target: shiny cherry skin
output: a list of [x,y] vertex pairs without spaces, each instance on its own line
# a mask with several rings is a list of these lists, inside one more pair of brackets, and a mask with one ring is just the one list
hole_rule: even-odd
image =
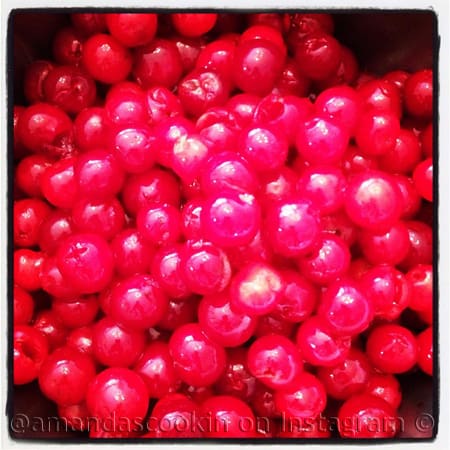
[[312,164],[323,164],[324,160],[328,164],[336,163],[342,159],[349,143],[349,136],[347,131],[339,125],[337,125],[330,119],[319,116],[314,116],[306,120],[299,123],[296,138],[296,147],[299,154],[302,157],[308,162]]
[[112,36],[104,33],[99,33],[91,36],[84,42],[82,56],[82,64],[90,75],[97,81],[107,84],[114,84],[126,79],[131,72],[132,64],[132,58],[128,49]]
[[43,84],[44,96],[45,101],[58,106],[68,114],[75,115],[85,108],[92,106],[96,99],[97,91],[95,81],[84,70],[70,65],[64,66],[54,67],[48,74]]
[[52,309],[58,316],[64,326],[64,327],[72,329],[77,328],[91,324],[96,317],[99,309],[98,301],[96,296],[91,295],[82,297],[70,299],[54,299],[52,305]]
[[314,103],[314,107],[316,112],[319,116],[327,119],[348,131],[349,135],[353,135],[361,112],[361,98],[355,90],[349,86],[342,85],[329,88],[321,92],[317,97]]
[[87,294],[98,292],[104,289],[112,280],[114,268],[114,261],[112,252],[106,240],[100,236],[95,234],[81,234],[76,233],[66,238],[60,245],[56,253],[57,265],[63,276],[74,290],[78,290],[82,293]]
[[313,374],[306,372],[302,372],[296,378],[295,383],[285,388],[275,391],[274,398],[277,409],[286,415],[298,418],[314,418],[324,411],[327,401],[327,394],[323,383]]
[[272,92],[281,95],[292,95],[300,97],[306,97],[310,91],[311,85],[311,80],[299,72],[296,62],[293,58],[287,57],[282,73],[276,82]]
[[249,371],[247,363],[247,348],[243,347],[227,348],[227,365],[224,372],[215,384],[216,392],[221,395],[228,395],[242,399],[248,403],[255,394],[256,392],[257,380]]
[[91,150],[79,156],[74,166],[74,174],[78,184],[78,191],[81,196],[85,196],[91,200],[105,200],[113,197],[120,192],[124,182],[124,171],[115,155],[105,150]]
[[152,41],[156,33],[157,27],[157,14],[129,13],[106,14],[106,24],[111,35],[121,43],[127,47],[134,47],[147,44]]
[[286,46],[284,42],[283,37],[280,31],[271,26],[262,24],[256,24],[249,27],[244,31],[240,37],[239,42],[243,42],[247,40],[263,39],[272,42],[278,46],[284,57],[286,56],[287,51]]
[[351,255],[348,244],[343,239],[338,236],[334,236],[330,233],[321,233],[320,242],[316,248],[305,256],[301,257],[297,262],[302,274],[308,279],[318,285],[326,285],[341,277],[345,276],[349,269],[350,265]]
[[247,362],[249,370],[256,378],[264,384],[273,389],[289,389],[296,381],[301,374],[303,364],[301,358],[299,351],[293,342],[284,336],[275,334],[260,337],[254,341],[248,349]]
[[296,342],[302,356],[306,362],[315,366],[334,366],[344,361],[348,354],[351,344],[351,338],[344,336],[335,336],[331,329],[321,317],[315,316],[311,316],[302,323],[298,329],[296,337]]
[[66,278],[62,275],[57,263],[57,258],[53,255],[47,255],[42,265],[40,277],[41,288],[50,295],[60,299],[68,300],[72,300],[80,294],[79,290],[68,283]]
[[181,265],[185,281],[187,286],[191,292],[202,295],[217,293],[222,291],[228,286],[231,276],[231,267],[226,253],[219,247],[207,241],[198,240],[186,243],[183,247],[181,255]]
[[139,125],[144,126],[150,123],[152,119],[149,113],[145,91],[136,83],[128,81],[123,81],[112,86],[108,91],[105,99],[104,108],[111,125],[120,128],[135,127]]
[[62,347],[57,349],[46,358],[41,367],[39,374],[39,386],[44,395],[53,401],[58,405],[67,406],[79,403],[83,401],[86,395],[88,385],[96,374],[95,366],[91,358],[76,351],[68,347]]
[[313,80],[323,80],[328,78],[334,74],[337,70],[340,62],[340,44],[334,37],[326,33],[320,32],[309,34],[299,41],[295,47],[295,59],[300,73]]
[[366,353],[374,367],[383,372],[394,374],[406,372],[412,368],[417,363],[417,344],[416,339],[409,329],[397,324],[382,324],[372,329],[368,337],[366,345]]
[[74,175],[74,165],[76,161],[76,158],[67,158],[57,161],[48,167],[41,177],[41,189],[46,200],[52,205],[62,209],[70,209],[78,195],[78,189],[77,182]]
[[405,222],[408,229],[410,244],[410,248],[408,253],[399,266],[403,269],[408,270],[418,264],[431,264],[433,259],[433,230],[429,225],[421,221],[414,220],[410,220]]
[[406,273],[406,278],[410,284],[411,290],[411,296],[409,305],[409,308],[415,311],[426,311],[431,312],[433,304],[433,267],[429,264],[417,264]]
[[212,155],[203,168],[200,181],[203,193],[209,195],[222,192],[225,190],[231,190],[253,194],[257,191],[258,185],[258,181],[256,175],[245,158],[242,157],[234,152],[228,151]]
[[230,304],[229,294],[225,293],[204,296],[201,300],[198,306],[198,318],[199,324],[204,332],[213,340],[225,347],[235,347],[243,344],[250,339],[254,332],[257,324],[257,321],[255,317],[235,311]]
[[233,67],[233,80],[236,86],[245,93],[260,95],[266,95],[271,91],[282,72],[284,64],[283,52],[277,44],[266,39],[253,39],[239,42],[235,51]]
[[202,432],[203,428],[200,423],[199,405],[183,394],[179,393],[169,393],[158,400],[152,410],[146,426],[149,432],[142,437],[155,438],[199,438],[203,436]]
[[155,139],[149,127],[141,126],[143,127],[135,126],[131,128],[126,128],[121,130],[117,133],[112,133],[112,145],[114,149],[114,153],[124,169],[128,173],[144,173],[153,167],[156,159]]
[[142,207],[138,212],[136,219],[137,228],[143,238],[148,242],[154,246],[160,246],[173,244],[179,240],[181,233],[181,215],[179,211],[174,205],[167,204],[152,204]]
[[431,157],[424,160],[417,165],[414,170],[413,174],[413,178],[414,184],[418,193],[426,200],[432,202],[433,200],[433,161]]
[[366,259],[373,264],[387,264],[396,265],[402,262],[408,254],[410,250],[410,245],[408,229],[403,221],[398,221],[384,233],[375,232],[368,230],[361,230],[358,241],[361,249]]
[[102,13],[74,13],[70,15],[71,22],[75,29],[80,32],[84,36],[89,36],[96,33],[102,32],[107,30],[106,21],[106,16]]
[[93,355],[98,362],[105,366],[112,367],[128,367],[134,364],[140,356],[144,349],[146,341],[144,331],[122,327],[114,320],[107,316],[96,322],[92,329],[92,351]]
[[182,106],[187,115],[193,117],[197,118],[204,113],[210,108],[224,105],[229,96],[230,90],[229,82],[222,75],[211,70],[201,69],[197,69],[187,74],[180,82],[177,87],[177,93]]
[[243,93],[239,93],[229,98],[225,106],[237,119],[241,127],[249,126],[253,121],[255,111],[261,99],[259,95],[253,94]]
[[373,303],[376,317],[391,321],[399,318],[401,314],[410,304],[412,292],[411,286],[404,274],[400,271],[389,265],[379,265],[369,269],[360,279],[360,283],[362,290]]
[[419,211],[423,202],[421,197],[416,190],[414,184],[413,180],[409,177],[401,174],[394,174],[394,178],[400,190],[402,196],[403,202],[403,209],[402,213],[401,218],[406,220],[415,217]]
[[402,400],[402,396],[400,384],[397,378],[391,374],[382,374],[374,372],[370,375],[364,392],[371,395],[378,397],[384,400],[396,410],[400,405]]
[[168,344],[162,341],[155,341],[148,344],[137,361],[133,366],[133,370],[140,375],[146,384],[151,398],[161,398],[168,394],[176,391],[180,383],[173,367],[173,361],[170,355]]
[[318,316],[322,318],[336,335],[347,336],[351,336],[359,334],[368,328],[374,316],[374,306],[371,299],[362,291],[360,286],[351,279],[342,278],[329,285],[322,295],[321,301],[318,310]]
[[196,62],[201,51],[205,46],[208,41],[206,37],[202,36],[196,37],[188,37],[175,34],[177,35],[171,36],[171,39],[175,44],[177,48],[180,55],[183,68],[183,73],[185,74],[196,68]]
[[213,28],[217,19],[217,14],[211,13],[187,13],[177,14],[175,13],[171,15],[172,22],[174,27],[181,35],[189,37],[196,37],[205,34]]
[[179,176],[184,183],[188,184],[195,180],[201,174],[204,165],[211,155],[212,151],[209,144],[205,138],[198,134],[181,135],[173,144],[170,165],[171,169]]
[[77,200],[72,209],[72,220],[75,231],[83,233],[98,233],[109,241],[121,231],[124,226],[125,220],[125,214],[121,204],[117,199],[113,197],[105,201],[94,201],[84,198]]
[[38,245],[40,227],[49,215],[51,210],[47,203],[39,199],[26,198],[14,202],[13,209],[13,220],[14,224],[13,229],[13,238],[15,246],[20,247],[32,247]]
[[185,324],[193,322],[197,319],[198,298],[195,296],[191,296],[183,299],[170,299],[168,305],[168,309],[164,317],[158,322],[157,326],[163,330],[169,331],[173,331]]
[[53,57],[58,64],[67,65],[77,66],[81,64],[81,60],[84,37],[76,28],[70,26],[62,28],[55,34],[52,45],[52,51]]
[[397,143],[397,137],[400,132],[400,125],[398,117],[391,112],[377,111],[372,109],[362,113],[359,118],[355,133],[356,144],[360,148],[362,153],[369,156],[382,156],[394,150]]
[[269,335],[275,334],[284,336],[291,339],[294,333],[295,328],[295,324],[282,318],[275,312],[260,316],[255,330],[254,336],[257,338]]
[[213,426],[204,431],[204,436],[210,438],[224,438],[232,436],[239,438],[245,438],[256,437],[256,420],[252,410],[244,401],[238,398],[224,395],[225,396],[215,396],[211,397],[202,403],[200,411],[202,417],[211,417]]
[[63,346],[65,344],[69,330],[63,325],[63,323],[55,311],[51,309],[42,309],[36,315],[32,327],[41,332],[47,339],[49,351],[52,351],[59,347]]
[[161,86],[172,89],[182,76],[183,68],[181,57],[174,42],[167,39],[160,38],[156,38],[148,44],[137,48],[134,55],[133,77],[145,90],[154,86]]
[[140,426],[147,412],[149,402],[148,391],[145,383],[139,375],[130,369],[117,368],[108,368],[99,373],[92,381],[89,386],[86,397],[86,404],[90,415],[97,417],[101,424],[109,423],[114,425],[118,430],[125,417],[131,425],[131,430]]
[[137,330],[144,330],[153,326],[163,317],[167,309],[168,300],[164,292],[154,278],[148,275],[142,274],[136,274],[122,280],[114,285],[112,289],[109,307],[109,312],[110,316],[125,327]]
[[355,348],[352,348],[343,362],[335,366],[329,367],[319,367],[317,374],[318,378],[322,381],[328,395],[335,399],[341,400],[345,400],[358,393],[365,391],[368,382],[372,374],[373,369],[365,353]]
[[428,68],[414,73],[407,78],[404,85],[404,102],[406,111],[414,117],[424,120],[431,120],[433,113],[433,73]]
[[47,60],[37,60],[30,63],[25,70],[23,84],[24,95],[27,101],[31,104],[43,102],[45,98],[44,89],[44,82],[50,72],[55,66],[53,63]]
[[220,39],[208,43],[199,53],[194,66],[198,69],[203,69],[220,73],[225,80],[231,81],[233,68],[233,60],[236,47],[236,43],[230,40]]
[[246,193],[242,193],[231,191],[220,193],[208,196],[205,200],[202,207],[201,216],[202,229],[206,238],[215,244],[224,247],[247,245],[253,240],[260,228],[260,220],[261,212],[259,204],[253,195]]
[[59,107],[45,103],[35,103],[24,110],[19,119],[17,133],[22,144],[32,152],[41,153],[48,156],[63,156],[72,152],[73,136],[73,125],[71,120],[67,114]]
[[137,229],[133,228],[127,228],[116,234],[111,243],[111,249],[114,255],[115,267],[116,273],[123,278],[139,273],[144,273],[148,271],[152,262],[154,252],[150,244],[146,242]]
[[275,310],[278,302],[282,297],[284,285],[282,276],[276,268],[263,262],[250,262],[239,270],[234,276],[231,282],[230,288],[231,306],[237,310],[250,315],[264,315]]
[[355,174],[349,181],[347,188],[346,200],[344,206],[347,214],[353,222],[363,228],[377,232],[386,232],[400,217],[402,210],[401,194],[398,187],[392,178],[380,171],[368,171]]
[[[351,424],[351,426],[341,427],[339,430],[341,437],[358,439],[365,438],[393,438],[397,431],[398,422],[396,410],[388,403],[379,397],[364,393],[353,396],[344,402],[344,404],[339,408],[338,417],[341,422]],[[384,425],[375,427],[369,425],[375,422]]]
[[388,172],[408,174],[413,171],[421,159],[422,153],[418,137],[410,130],[405,129],[401,129],[397,137],[395,146],[379,158],[380,168]]
[[73,329],[68,335],[66,341],[65,346],[72,348],[81,353],[94,357],[93,352],[93,326],[89,325]]
[[14,251],[13,260],[13,273],[14,283],[18,285],[22,288],[28,291],[36,291],[42,287],[41,280],[41,274],[42,268],[45,258],[42,252],[28,249],[19,249]]
[[181,256],[182,244],[175,244],[162,247],[157,251],[151,261],[151,272],[164,291],[168,294],[169,297],[178,299],[188,297],[190,292],[182,275]]
[[249,163],[254,170],[258,173],[265,173],[282,168],[286,160],[288,152],[288,143],[286,137],[276,129],[266,125],[261,127],[255,126],[248,127],[242,131],[238,143],[238,151]]
[[418,350],[417,357],[417,361],[418,365],[422,371],[431,376],[433,375],[433,327],[429,327],[417,335],[417,346]]
[[126,180],[121,193],[122,202],[127,212],[134,217],[143,206],[155,203],[161,204],[168,203],[175,206],[179,206],[180,200],[180,188],[176,177],[170,172],[157,168],[152,168],[146,172],[129,176]]
[[330,166],[314,166],[305,169],[300,175],[297,185],[298,192],[311,200],[319,211],[321,215],[331,214],[337,212],[343,205],[345,197],[345,191],[347,183],[344,174],[340,169]]
[[181,116],[183,112],[179,98],[167,88],[162,86],[154,86],[146,91],[147,108],[153,124],[158,124],[167,118]]
[[18,285],[14,285],[13,292],[13,325],[29,325],[32,319],[34,313],[35,303],[33,297],[25,290]]
[[107,138],[110,124],[105,110],[103,107],[94,106],[85,109],[79,112],[75,118],[73,123],[74,139],[76,144],[82,151],[102,149]]
[[202,330],[199,324],[195,323],[189,323],[182,326],[175,330],[169,340],[169,350],[174,362],[174,367],[177,374],[181,380],[193,386],[199,387],[212,385],[217,381],[225,369],[226,361],[226,354],[223,347],[210,339]]
[[49,255],[53,255],[58,247],[60,242],[73,233],[74,229],[72,219],[70,212],[58,209],[51,212],[46,218],[41,225],[39,232],[38,244],[42,251]]
[[30,197],[43,197],[40,180],[42,175],[53,162],[51,159],[43,155],[28,155],[20,161],[16,167],[15,172],[15,179],[20,190]]
[[295,144],[296,132],[298,123],[307,119],[313,114],[314,108],[308,98],[301,98],[291,95],[282,96],[271,93],[261,99],[255,110],[253,119],[255,124],[262,126],[266,125],[275,129],[279,129],[287,138],[290,145]]
[[321,224],[323,232],[331,234],[341,238],[345,241],[349,248],[356,243],[360,230],[350,219],[344,210],[340,210],[340,211],[334,214],[321,217]]
[[318,299],[318,289],[301,274],[294,270],[285,270],[281,272],[284,288],[273,314],[285,321],[296,323],[302,322],[314,312]]
[[369,81],[358,88],[358,94],[361,100],[364,109],[370,109],[378,111],[387,111],[391,112],[400,118],[402,114],[401,93],[396,84],[384,78],[385,79],[376,79]]
[[264,232],[268,241],[275,252],[280,255],[287,257],[296,257],[304,255],[312,250],[319,244],[320,232],[320,224],[318,215],[311,201],[297,196],[279,201],[268,207],[265,216]]
[[13,381],[14,385],[20,385],[29,383],[37,378],[41,367],[49,352],[49,347],[46,337],[39,330],[27,325],[15,325],[13,333]]

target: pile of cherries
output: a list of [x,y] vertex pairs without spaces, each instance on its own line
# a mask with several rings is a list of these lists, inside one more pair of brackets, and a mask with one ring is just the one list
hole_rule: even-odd
[[26,104],[14,106],[14,379],[16,386],[37,381],[43,394],[57,404],[60,417],[73,428],[97,437],[330,437],[331,405],[335,406],[338,436],[346,437],[394,437],[399,431],[395,420],[402,397],[398,375],[420,370],[432,376],[432,204],[433,98],[431,69],[408,73],[399,69],[378,77],[360,69],[353,52],[335,39],[333,17],[321,13],[273,14],[113,14],[77,13],[54,36],[51,60],[34,60],[26,69],[23,90]]

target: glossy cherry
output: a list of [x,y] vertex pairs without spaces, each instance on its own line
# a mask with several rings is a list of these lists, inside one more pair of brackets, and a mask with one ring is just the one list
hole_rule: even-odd
[[199,241],[186,242],[181,254],[181,265],[185,281],[187,286],[191,292],[202,295],[217,293],[222,291],[228,286],[231,276],[231,267],[226,253],[219,247],[207,241]]
[[49,351],[48,343],[46,337],[39,330],[27,325],[15,325],[13,335],[13,383],[16,385],[26,384],[34,380],[38,377],[40,369]]
[[82,61],[83,65],[91,76],[96,80],[108,84],[113,84],[125,80],[128,76],[132,67],[132,58],[128,49],[112,36],[107,34],[99,33],[91,36],[84,42],[82,56]]
[[117,13],[113,14],[106,14],[106,24],[111,35],[116,38],[119,42],[127,47],[134,47],[147,44],[152,41],[156,33],[157,27],[157,14],[129,13]]
[[90,357],[82,354],[68,347],[62,347],[57,349],[44,360],[39,373],[39,386],[44,395],[60,406],[68,406],[79,403],[85,399],[88,385],[95,376],[96,372],[94,363]]
[[272,389],[289,389],[297,380],[302,370],[302,362],[300,353],[294,343],[285,336],[274,334],[260,337],[254,341],[248,349],[247,362],[249,370],[257,379]]
[[52,309],[58,316],[64,326],[71,329],[86,326],[92,323],[96,317],[99,309],[98,301],[96,296],[92,295],[83,297],[68,299],[54,299],[52,305]]
[[108,421],[118,429],[122,420],[122,423],[125,419],[130,425],[127,431],[129,432],[138,427],[142,422],[146,414],[149,404],[149,400],[147,388],[144,382],[140,376],[132,370],[124,368],[108,368],[99,373],[92,381],[89,386],[86,397],[86,402],[89,413],[100,421],[100,424],[106,425]]
[[98,292],[105,288],[111,281],[113,276],[114,266],[113,254],[106,240],[100,236],[95,234],[73,234],[65,239],[60,245],[56,253],[57,265],[63,276],[71,286],[74,289],[86,294]]
[[253,316],[236,311],[232,308],[230,300],[229,294],[225,293],[209,295],[203,297],[198,306],[198,318],[199,324],[204,332],[213,340],[225,347],[235,347],[243,344],[250,339],[254,332],[257,324],[257,319]]
[[163,317],[167,308],[168,299],[159,285],[153,277],[143,274],[136,274],[120,281],[113,286],[111,293],[111,297],[109,307],[109,315],[125,327],[135,330],[144,330],[153,326]]
[[418,349],[417,360],[418,365],[422,370],[424,372],[429,375],[433,375],[433,328],[429,327],[417,335],[417,345]]
[[412,368],[417,362],[417,345],[415,337],[410,330],[401,325],[393,324],[383,324],[372,329],[368,337],[366,348],[366,353],[374,367],[385,373],[393,373],[393,374],[406,372]]
[[[395,435],[399,426],[396,410],[388,403],[381,398],[368,394],[360,394],[352,397],[345,402],[339,410],[338,417],[341,423],[350,424],[346,426],[339,427],[340,436],[346,438],[393,438]],[[371,423],[377,423],[379,426],[370,426]]]
[[226,359],[226,354],[223,347],[210,339],[202,330],[199,324],[193,323],[189,323],[181,326],[174,331],[169,341],[169,350],[174,362],[174,367],[177,374],[181,380],[191,385],[199,387],[211,385],[216,382],[225,369]]
[[302,355],[304,360],[309,363],[316,366],[334,366],[344,361],[349,351],[351,344],[351,338],[344,336],[340,337],[335,335],[323,319],[317,316],[312,316],[305,321],[299,326],[296,336],[296,342]]

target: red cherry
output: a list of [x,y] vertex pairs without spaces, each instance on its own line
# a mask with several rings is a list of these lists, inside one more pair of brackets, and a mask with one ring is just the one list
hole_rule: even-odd
[[111,35],[100,33],[91,36],[84,42],[82,56],[82,62],[87,71],[95,80],[108,84],[113,84],[125,80],[128,76],[132,67],[132,60],[131,55],[127,48],[125,47]]
[[187,13],[177,14],[175,13],[171,15],[172,22],[175,28],[181,35],[191,37],[195,37],[200,36],[206,33],[211,30],[214,26],[216,22],[217,18],[217,14],[209,13]]

